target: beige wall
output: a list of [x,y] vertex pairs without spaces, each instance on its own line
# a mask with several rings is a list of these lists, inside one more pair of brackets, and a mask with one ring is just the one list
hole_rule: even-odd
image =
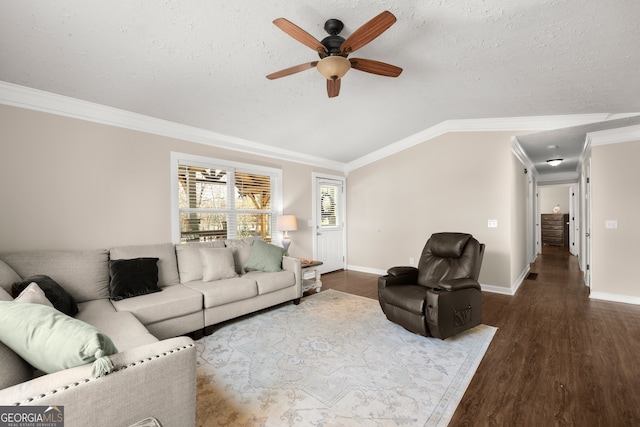
[[[521,241],[524,230],[512,241],[514,215],[518,218],[516,228],[520,228],[526,221],[522,205],[522,187],[526,188],[522,166],[511,152],[510,141],[515,132],[457,132],[441,136],[351,172],[347,178],[348,214],[348,264],[357,268],[384,270],[395,265],[408,265],[410,257],[417,261],[425,242],[432,233],[443,231],[458,231],[471,233],[487,246],[480,278],[482,284],[510,289],[513,277],[520,276],[520,271],[512,273],[512,268],[521,266],[522,260],[512,262],[514,246],[524,245],[522,249],[518,248],[515,257],[520,258],[527,247]],[[487,228],[488,219],[497,219],[498,228]],[[511,204],[514,197],[518,197],[517,208],[512,212]],[[517,183],[511,182],[517,175]]]
[[519,284],[528,270],[529,258],[527,251],[528,240],[527,239],[527,229],[530,225],[532,221],[532,217],[529,204],[529,180],[532,179],[531,174],[524,174],[524,165],[513,155],[511,161],[511,178],[509,181],[511,184],[511,259],[510,282],[512,286]]
[[312,230],[305,225],[311,217],[311,173],[315,171],[337,175],[339,172],[204,145],[150,134],[7,106],[0,106],[1,151],[0,160],[0,252],[35,249],[66,249],[107,248],[114,245],[145,244],[171,241],[170,155],[173,151],[279,168],[283,170],[284,213],[298,215],[299,230],[291,233],[293,243],[290,252],[293,256],[309,256],[312,252]]
[[[621,295],[640,298],[640,283],[637,276],[638,255],[636,250],[640,236],[640,223],[637,216],[640,211],[640,177],[637,170],[637,164],[640,157],[640,141],[636,141],[592,147],[591,164],[591,193],[592,219],[591,224],[592,270],[592,292]],[[618,220],[618,229],[605,228],[605,220]]]
[[541,213],[553,213],[553,209],[557,204],[560,208],[560,213],[569,213],[570,197],[570,187],[567,183],[563,185],[554,185],[540,186],[540,197]]

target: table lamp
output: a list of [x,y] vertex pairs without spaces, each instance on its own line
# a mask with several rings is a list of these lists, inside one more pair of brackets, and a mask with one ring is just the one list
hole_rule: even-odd
[[282,239],[282,245],[285,250],[285,255],[288,255],[288,249],[291,243],[291,240],[288,234],[288,231],[293,231],[297,230],[297,221],[295,215],[282,215],[278,217],[277,226],[279,231],[284,231],[284,235]]

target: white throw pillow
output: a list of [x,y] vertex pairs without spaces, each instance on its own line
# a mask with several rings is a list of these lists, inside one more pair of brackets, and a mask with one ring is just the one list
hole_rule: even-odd
[[200,248],[200,252],[203,268],[203,281],[207,282],[217,280],[232,278],[237,276],[235,268],[234,258],[232,250],[229,248]]
[[32,282],[15,298],[14,302],[30,303],[39,304],[51,307],[53,307],[53,305],[47,298],[44,292],[38,285],[36,282]]
[[199,249],[204,247],[225,248],[224,240],[215,240],[208,242],[194,242],[175,245],[180,281],[180,283],[185,283],[197,280],[202,280],[203,266]]

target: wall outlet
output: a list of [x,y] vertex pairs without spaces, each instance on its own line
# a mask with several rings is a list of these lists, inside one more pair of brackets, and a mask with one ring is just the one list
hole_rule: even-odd
[[414,265],[414,258],[410,257],[409,260],[409,265],[412,266]]

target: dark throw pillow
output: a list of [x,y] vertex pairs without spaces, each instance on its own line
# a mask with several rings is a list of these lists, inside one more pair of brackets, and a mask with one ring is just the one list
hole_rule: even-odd
[[162,291],[158,286],[158,268],[157,263],[160,258],[136,258],[134,259],[121,259],[109,261],[110,278],[110,298],[115,301]]
[[15,298],[26,288],[33,282],[37,283],[38,287],[43,291],[46,297],[56,309],[65,314],[72,317],[78,313],[78,308],[76,302],[70,294],[49,276],[45,275],[34,275],[20,282],[17,282],[12,285],[12,296]]

